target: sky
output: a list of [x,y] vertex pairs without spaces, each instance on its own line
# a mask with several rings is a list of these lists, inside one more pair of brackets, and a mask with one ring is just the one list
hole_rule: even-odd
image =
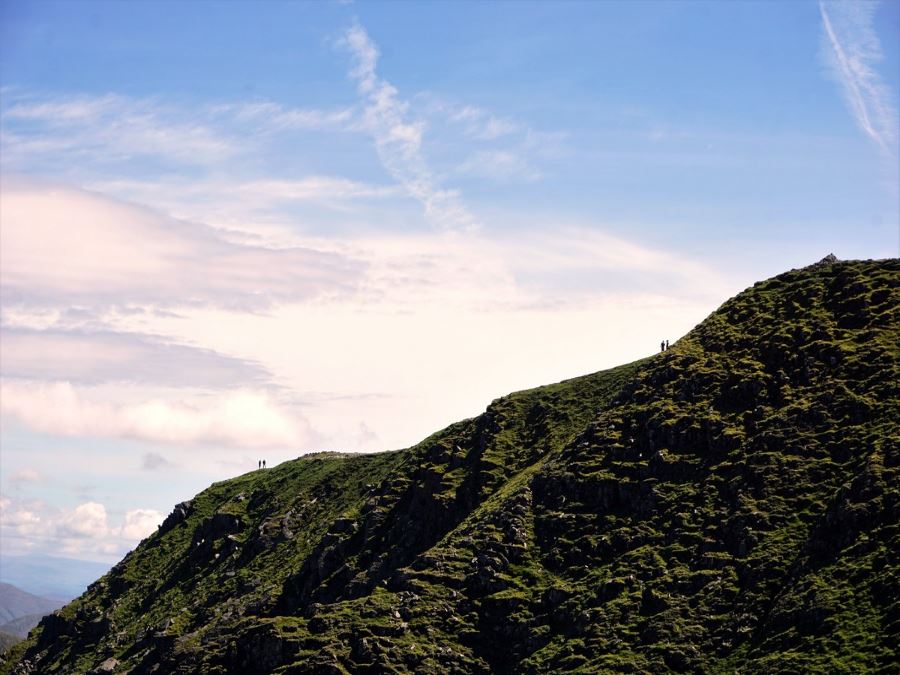
[[629,362],[656,352],[661,339],[677,340],[733,294],[762,279],[835,253],[839,258],[880,258],[900,255],[897,98],[900,85],[900,3],[836,2],[445,2],[53,2],[4,0],[0,5],[0,550],[5,555],[53,555],[112,563],[153,530],[172,507],[216,481],[318,450],[371,451],[407,447],[454,421],[477,414],[500,395]]

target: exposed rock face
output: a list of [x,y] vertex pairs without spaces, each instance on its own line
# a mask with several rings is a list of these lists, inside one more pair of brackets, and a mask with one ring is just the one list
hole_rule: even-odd
[[159,527],[160,535],[170,531],[178,525],[186,521],[188,517],[193,511],[193,500],[189,500],[176,505],[171,513],[170,513]]
[[318,454],[217,484],[175,509],[159,530],[77,600],[43,622],[5,668],[13,672],[457,673],[616,672],[895,672],[898,668],[900,573],[900,397],[900,261],[840,262],[832,257],[761,283],[730,300],[668,351],[636,364],[497,399],[481,417],[455,424],[406,451],[369,455]]
[[839,262],[839,259],[832,253],[830,253],[822,259],[813,265],[817,266],[821,266],[833,264]]

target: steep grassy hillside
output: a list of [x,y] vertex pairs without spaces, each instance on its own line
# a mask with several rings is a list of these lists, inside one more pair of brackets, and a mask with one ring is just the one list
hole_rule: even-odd
[[900,486],[897,469],[900,458],[900,321],[900,263],[892,262],[827,264],[784,274],[738,295],[638,375],[580,437],[533,484],[533,509],[543,565],[579,590],[560,606],[563,638],[526,658],[526,665],[570,669],[578,666],[742,672],[897,672],[900,631]]
[[42,622],[26,642],[13,648],[4,672],[195,672],[288,673],[397,672],[898,672],[896,645],[900,639],[900,486],[896,469],[900,463],[900,261],[822,263],[760,283],[731,300],[665,353],[628,366],[500,398],[481,416],[451,426],[407,451],[368,455],[320,454],[216,484],[174,510],[162,527],[77,600]]
[[621,387],[637,368],[635,364],[498,399],[478,418],[457,423],[406,451],[374,454],[317,454],[220,483],[177,507],[158,530],[82,596],[42,625],[33,635],[20,670],[31,664],[38,670],[86,671],[111,658],[142,671],[160,662],[165,673],[179,666],[187,671],[226,667],[233,670],[264,670],[294,653],[315,656],[324,642],[308,630],[307,608],[382,594],[386,582],[461,523],[479,505],[549,453],[559,451]]

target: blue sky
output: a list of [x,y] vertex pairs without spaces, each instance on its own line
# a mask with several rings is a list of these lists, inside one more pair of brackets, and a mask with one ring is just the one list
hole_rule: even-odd
[[69,2],[3,2],[0,29],[2,220],[2,545],[5,553],[46,553],[112,561],[137,542],[174,505],[215,480],[317,449],[374,450],[407,446],[447,423],[476,413],[499,394],[615,365],[651,353],[661,338],[677,339],[728,297],[755,281],[835,252],[841,258],[897,256],[899,233],[897,126],[900,8],[897,3],[748,2],[528,3]]
[[[287,107],[337,109],[355,106],[358,96],[346,75],[349,56],[335,46],[347,25],[358,19],[380,47],[379,69],[428,123],[426,151],[435,171],[449,174],[447,182],[463,190],[473,210],[502,204],[505,211],[554,216],[563,213],[615,223],[618,231],[673,245],[699,238],[699,247],[726,255],[733,239],[817,238],[866,253],[857,236],[882,247],[896,245],[897,192],[884,188],[885,172],[858,131],[824,60],[820,10],[817,3],[602,3],[540,4],[369,3],[358,5],[292,3],[169,3],[89,3],[7,3],[3,53],[5,84],[30,94],[119,95],[190,109],[213,102],[273,101]],[[363,152],[358,139],[297,135],[252,160],[259,172],[329,171],[361,180],[378,180],[385,173],[372,152]],[[481,152],[500,162],[481,171],[460,171],[476,144],[459,142],[460,127],[434,118],[433,108],[440,104],[479,107],[544,136],[523,151],[524,139],[513,133],[482,144]],[[888,89],[896,90],[898,8],[890,3],[877,7],[872,23],[885,59],[877,66]],[[162,168],[159,157],[135,163],[129,159],[122,172],[147,174]],[[521,227],[521,217],[492,219],[491,228]]]

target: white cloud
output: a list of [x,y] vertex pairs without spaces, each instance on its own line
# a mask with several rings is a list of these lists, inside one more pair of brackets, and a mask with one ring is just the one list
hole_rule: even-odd
[[[339,450],[381,450],[411,445],[438,427],[479,412],[497,393],[532,386],[631,361],[658,349],[659,339],[683,334],[741,285],[679,255],[592,232],[590,227],[560,224],[547,231],[521,229],[506,235],[451,232],[357,238],[352,243],[353,256],[366,261],[366,275],[357,293],[328,303],[286,304],[251,322],[235,314],[203,308],[181,319],[159,319],[154,325],[156,331],[209,346],[221,352],[246,356],[257,354],[282,385],[296,392],[322,440],[317,447]],[[306,396],[308,391],[384,395],[362,399]],[[378,438],[358,433],[361,422]]]
[[126,512],[124,522],[121,528],[121,537],[128,540],[138,541],[148,536],[154,532],[164,519],[164,514],[158,511],[150,509],[134,509]]
[[440,187],[427,163],[421,149],[424,121],[410,119],[408,103],[399,98],[397,89],[377,74],[378,49],[363,27],[357,23],[345,33],[342,44],[348,48],[355,61],[349,75],[357,82],[358,90],[365,103],[362,126],[373,138],[381,161],[394,178],[400,182],[412,196],[423,204],[427,217],[439,226],[452,229],[473,229],[476,225],[475,218],[462,203],[457,192]]
[[142,508],[127,510],[120,524],[111,523],[106,507],[101,502],[87,501],[72,508],[57,509],[40,502],[26,502],[2,496],[0,500],[0,531],[6,544],[18,549],[41,551],[55,555],[71,555],[77,557],[118,557],[154,531],[164,518],[164,514],[156,510]]
[[0,275],[6,307],[17,305],[96,308],[127,305],[150,305],[161,307],[212,305],[240,308],[265,308],[274,302],[293,301],[353,290],[362,271],[360,263],[335,253],[296,247],[278,249],[237,243],[226,239],[221,232],[207,226],[176,220],[140,207],[114,201],[86,191],[40,185],[30,181],[6,179],[0,210],[3,226],[0,236]]
[[875,66],[882,58],[881,46],[873,26],[873,17],[878,3],[872,2],[819,2],[824,34],[826,60],[836,80],[840,83],[845,99],[857,125],[883,152],[889,153],[892,159],[897,160],[897,112],[892,101],[892,95],[875,70]]
[[[59,435],[127,438],[180,445],[193,444],[308,449],[312,444],[350,450],[376,441],[356,433],[362,421],[388,446],[413,442],[430,428],[429,420],[402,412],[408,398],[428,388],[433,414],[440,409],[446,379],[484,370],[492,352],[468,353],[470,337],[483,331],[496,337],[491,347],[539,372],[560,357],[507,346],[525,334],[543,335],[549,315],[565,326],[584,319],[586,310],[621,317],[623,307],[713,307],[735,289],[712,271],[685,258],[597,232],[597,225],[538,224],[521,219],[516,229],[494,234],[450,230],[404,235],[371,232],[342,240],[295,238],[282,248],[238,245],[221,238],[218,230],[170,219],[77,190],[60,189],[34,193],[35,208],[22,210],[20,233],[3,225],[3,292],[15,287],[21,302],[5,304],[4,372],[11,377],[3,394],[6,411],[34,429]],[[343,399],[297,413],[283,398],[303,399],[308,391],[340,394],[380,392],[387,396],[364,406]],[[56,242],[52,217],[40,218],[43,209],[85,225],[79,237],[64,230]],[[324,270],[322,284],[306,281],[305,257],[336,263]],[[419,384],[397,385],[397,362],[408,366],[414,352],[426,360],[410,368]],[[484,389],[518,385],[507,370],[490,370]],[[580,343],[567,375],[592,362],[592,349]],[[624,343],[607,344],[608,365],[634,356]],[[434,326],[468,326],[469,338],[447,331],[433,334]],[[17,249],[4,245],[11,233],[27,242]],[[486,332],[477,325],[488,316],[501,322]],[[116,382],[133,383],[127,399],[120,396]],[[177,308],[176,316],[157,311],[161,307]],[[315,414],[315,434],[304,417]],[[436,360],[443,364],[435,371],[426,363]],[[225,250],[233,265],[218,260]],[[110,384],[105,391],[85,383]],[[265,306],[266,314],[247,312]]]
[[672,299],[708,302],[724,299],[734,288],[728,279],[707,266],[672,252],[648,247],[585,225],[557,222],[546,228],[528,227],[524,220],[518,230],[492,234],[447,232],[401,236],[360,237],[353,241],[352,255],[365,261],[367,271],[357,293],[331,305],[411,312],[425,311],[433,307],[515,311],[539,306],[554,307],[561,311],[572,305],[613,298],[625,304],[638,297],[654,296],[661,302]]
[[9,483],[14,484],[19,484],[37,482],[42,480],[41,474],[36,470],[29,468],[25,468],[18,471],[8,478]]
[[122,404],[107,399],[95,400],[89,388],[77,388],[66,382],[3,381],[0,385],[2,412],[18,420],[33,430],[63,436],[86,436],[135,439],[150,442],[183,445],[206,445],[249,448],[284,447],[301,449],[311,443],[314,435],[307,421],[299,414],[283,407],[266,392],[246,389],[199,397],[189,400],[153,399],[135,403]]
[[5,529],[11,529],[21,536],[27,537],[44,534],[45,529],[43,520],[36,510],[40,509],[40,504],[25,504],[14,502],[10,498],[3,496],[0,500],[0,524]]
[[56,524],[57,533],[64,538],[92,538],[99,539],[108,536],[109,532],[106,509],[102,504],[95,502],[87,502],[79,505],[70,512],[64,512]]
[[576,303],[586,295],[617,297],[627,302],[629,297],[652,295],[661,298],[714,301],[724,299],[736,290],[724,276],[711,268],[674,252],[653,248],[609,234],[595,228],[559,223],[548,231],[519,232],[513,239],[504,243],[511,248],[508,260],[523,287],[547,299],[573,294]]
[[86,383],[109,382],[136,382],[167,386],[211,387],[247,386],[267,382],[271,375],[258,364],[220,354],[210,350],[172,343],[159,337],[105,330],[64,330],[56,329],[38,330],[8,327],[0,328],[0,372],[5,377],[51,380],[62,380]]

